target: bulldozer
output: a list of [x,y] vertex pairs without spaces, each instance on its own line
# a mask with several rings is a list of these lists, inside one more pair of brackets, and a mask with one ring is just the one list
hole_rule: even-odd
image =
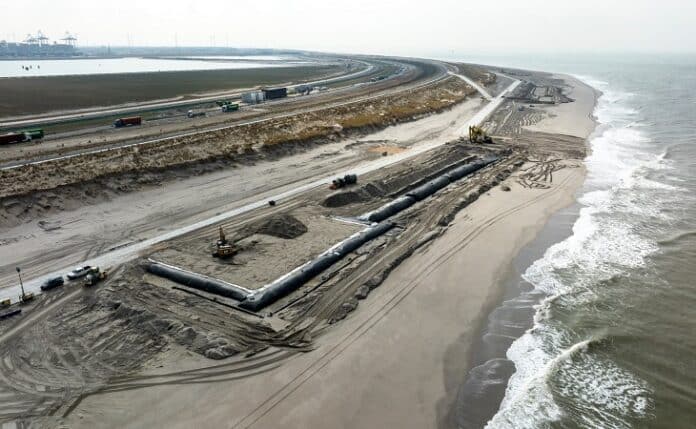
[[219,238],[216,243],[216,247],[211,256],[223,259],[231,257],[235,255],[239,252],[239,248],[235,245],[228,242],[224,233],[222,226],[219,226]]
[[483,128],[476,126],[469,126],[469,139],[470,143],[483,143],[490,144],[494,142],[491,137],[487,135],[487,134]]
[[107,272],[99,269],[99,267],[92,267],[89,272],[85,277],[83,285],[86,287],[90,287],[107,278]]

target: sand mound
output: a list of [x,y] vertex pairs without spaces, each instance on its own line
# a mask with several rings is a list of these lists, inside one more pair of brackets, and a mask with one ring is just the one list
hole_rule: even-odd
[[277,214],[263,221],[251,226],[250,228],[254,233],[263,234],[285,239],[293,239],[300,236],[308,231],[307,226],[294,217],[288,214]]
[[342,192],[333,194],[327,197],[322,203],[322,206],[332,208],[337,207],[341,207],[347,205],[355,203],[367,201],[368,199],[362,192],[356,191],[349,191],[347,192]]

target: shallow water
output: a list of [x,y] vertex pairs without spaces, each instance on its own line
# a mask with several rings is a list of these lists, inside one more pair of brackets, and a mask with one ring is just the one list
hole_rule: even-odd
[[[287,63],[281,62],[274,57],[264,61],[259,56],[256,61],[243,61],[235,62],[233,57],[225,58],[220,58],[220,61],[206,60],[203,56],[199,59],[159,59],[127,57],[127,58],[92,59],[28,60],[6,60],[0,61],[0,77],[56,76],[67,75],[83,75],[171,71],[208,70],[261,68],[287,66]],[[300,65],[297,63],[290,63],[289,65]]]
[[[571,73],[603,92],[595,111],[599,126],[590,139],[591,154],[586,159],[588,174],[572,219],[570,231],[521,269],[521,277],[512,281],[518,291],[494,312],[483,341],[508,350],[493,350],[464,380],[456,410],[460,427],[480,427],[487,419],[490,428],[558,427],[569,428],[695,427],[696,417],[696,195],[696,59],[687,56],[629,57],[593,58],[481,58],[468,61]],[[491,411],[468,419],[482,402],[505,395],[494,417]]]

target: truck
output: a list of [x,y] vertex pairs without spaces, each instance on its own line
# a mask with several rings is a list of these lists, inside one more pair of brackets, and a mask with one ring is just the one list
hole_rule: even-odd
[[0,135],[0,145],[10,144],[42,139],[44,136],[44,130],[39,128],[33,129],[16,132],[9,133]]
[[221,107],[221,111],[224,112],[231,112],[239,110],[240,106],[238,103],[229,103],[227,104],[223,104]]
[[279,88],[266,88],[262,90],[264,95],[265,100],[270,100],[283,98],[287,97],[287,88],[283,87]]
[[42,139],[44,136],[44,130],[39,128],[34,129],[26,130],[25,129],[24,133],[27,140],[35,140]]
[[26,136],[24,133],[12,132],[14,133],[0,134],[0,145],[19,143],[26,141]]
[[142,119],[139,115],[134,117],[128,117],[120,118],[114,121],[114,127],[117,128],[140,125],[142,124]]
[[200,111],[188,110],[187,115],[188,118],[203,117],[207,116],[205,111]]

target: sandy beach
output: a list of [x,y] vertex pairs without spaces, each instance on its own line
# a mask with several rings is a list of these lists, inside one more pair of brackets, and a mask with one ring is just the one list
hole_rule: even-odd
[[[567,160],[547,188],[529,188],[518,181],[525,167],[506,179],[502,185],[492,189],[457,214],[444,233],[408,258],[348,317],[316,337],[313,351],[301,353],[271,347],[252,357],[233,357],[217,365],[183,348],[172,346],[134,378],[148,383],[84,397],[64,420],[70,427],[255,427],[346,427],[448,427],[447,417],[460,378],[451,376],[469,369],[472,346],[488,313],[500,301],[501,285],[518,251],[536,236],[553,212],[572,203],[585,175],[579,160]],[[576,102],[543,108],[551,113],[529,130],[532,136],[545,133],[544,145],[551,145],[553,139],[547,135],[574,136],[581,146],[594,127],[591,115],[596,96],[595,91],[572,78],[563,77],[573,88],[570,96]]]

